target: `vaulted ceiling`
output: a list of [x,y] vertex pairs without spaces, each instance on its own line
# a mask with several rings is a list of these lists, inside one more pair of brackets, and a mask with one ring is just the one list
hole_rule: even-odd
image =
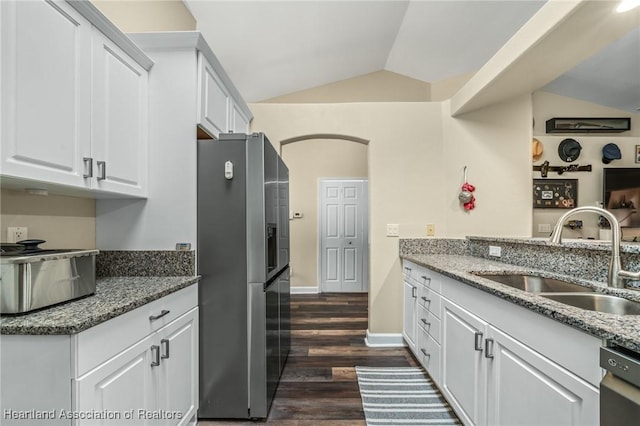
[[[545,4],[544,0],[489,1],[485,0],[359,0],[349,1],[325,0],[253,1],[183,0],[197,21],[198,26],[244,98],[249,102],[256,102],[382,70],[390,71],[419,80],[432,83],[478,70]],[[640,31],[627,37],[626,64],[614,67],[611,58],[596,60],[573,71],[582,77],[566,74],[564,81],[560,80],[548,86],[548,90],[569,96],[576,92],[585,92],[584,84],[600,88],[601,92],[594,97],[603,100],[602,90],[606,93],[626,91],[626,100],[620,104],[633,109],[640,107],[640,72]],[[609,89],[610,79],[602,70],[604,59],[606,70],[619,69],[616,82],[627,81],[625,88]],[[637,92],[631,93],[630,86],[634,88],[637,81]],[[621,56],[620,47],[614,55]]]

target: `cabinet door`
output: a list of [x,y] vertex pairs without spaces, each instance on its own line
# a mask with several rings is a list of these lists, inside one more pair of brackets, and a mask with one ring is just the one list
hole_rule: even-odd
[[598,389],[538,353],[491,326],[489,336],[490,340],[488,357],[488,424],[495,425],[597,425],[599,421],[599,394]]
[[404,288],[403,297],[403,335],[407,343],[412,351],[416,352],[416,341],[417,301],[417,286],[416,286],[405,280],[403,283]]
[[488,328],[487,323],[463,308],[442,297],[442,379],[441,388],[447,400],[464,423],[470,425],[486,424],[486,363],[484,357],[483,344]]
[[198,125],[213,137],[218,137],[220,133],[224,133],[230,130],[229,126],[230,95],[213,68],[205,58],[203,54],[199,52],[198,61]]
[[[195,308],[158,331],[157,336],[161,352],[161,366],[159,370],[159,408],[172,414],[160,421],[160,424],[169,425],[185,425],[196,413],[198,402],[198,309]],[[175,413],[181,413],[178,417]]]
[[77,425],[102,425],[107,426],[123,424],[150,425],[156,425],[157,421],[144,413],[153,413],[157,408],[157,375],[155,370],[160,367],[151,365],[155,358],[155,350],[151,350],[154,340],[153,335],[142,340],[74,381],[75,403],[75,412],[80,413],[100,412],[109,413],[119,417],[109,417],[102,419],[79,419]]
[[81,187],[85,187],[83,157],[89,156],[90,126],[90,79],[91,25],[66,3],[39,0],[35,1],[0,1],[1,29],[1,83],[0,87],[1,117],[1,171],[2,175]]
[[236,103],[232,100],[231,104],[232,106],[230,113],[230,125],[229,129],[233,130],[233,132],[240,133],[249,133],[249,119],[245,116]]
[[93,76],[92,121],[92,154],[94,165],[92,187],[106,191],[143,197],[147,195],[148,153],[148,73],[99,31],[95,30],[93,34]]

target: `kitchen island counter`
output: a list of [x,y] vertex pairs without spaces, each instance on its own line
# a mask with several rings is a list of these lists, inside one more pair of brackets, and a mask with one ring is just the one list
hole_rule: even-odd
[[76,334],[158,299],[198,282],[199,276],[169,277],[135,277],[127,276],[101,278],[97,280],[95,294],[79,299],[25,314],[12,316],[4,316],[0,318],[0,334],[7,335],[65,335]]
[[440,273],[471,286],[512,302],[560,322],[574,327],[597,337],[608,340],[636,351],[640,350],[640,315],[616,315],[581,309],[557,302],[532,293],[520,290],[477,275],[484,273],[510,273],[529,274],[560,279],[594,288],[596,292],[611,294],[640,302],[640,291],[610,288],[603,282],[583,279],[539,269],[521,266],[463,254],[413,254],[403,253],[401,258]]

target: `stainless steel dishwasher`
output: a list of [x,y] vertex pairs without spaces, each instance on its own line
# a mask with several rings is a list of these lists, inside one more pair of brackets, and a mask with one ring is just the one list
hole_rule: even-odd
[[600,366],[607,371],[600,384],[600,426],[619,426],[632,425],[637,426],[640,422],[640,354],[619,346],[601,347],[600,356]]

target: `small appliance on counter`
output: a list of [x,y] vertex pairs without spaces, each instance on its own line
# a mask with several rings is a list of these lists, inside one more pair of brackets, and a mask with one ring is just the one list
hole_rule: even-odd
[[96,250],[58,249],[44,249],[37,246],[46,242],[42,240],[24,240],[14,244],[2,243],[0,253],[1,280],[0,285],[0,314],[21,314],[95,293],[96,286],[95,271],[95,256],[100,252]]

